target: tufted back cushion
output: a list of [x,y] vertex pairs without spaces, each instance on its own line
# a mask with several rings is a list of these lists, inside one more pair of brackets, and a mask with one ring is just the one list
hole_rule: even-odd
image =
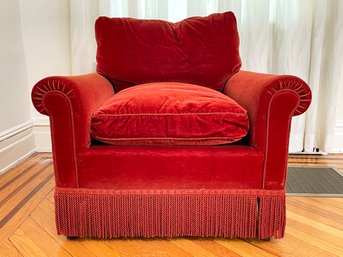
[[98,45],[97,54],[97,71],[112,81],[116,89],[120,90],[134,85],[151,82],[164,82],[168,81],[190,83],[204,86],[221,91],[227,79],[240,70],[241,64],[239,53],[239,38],[235,16],[232,12],[212,14],[206,17],[191,17],[176,23],[159,20],[145,20],[130,18],[117,18],[99,17],[95,23],[96,40]]

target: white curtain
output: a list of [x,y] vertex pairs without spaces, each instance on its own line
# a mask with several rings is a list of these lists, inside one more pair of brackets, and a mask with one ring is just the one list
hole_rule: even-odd
[[232,10],[237,18],[241,41],[240,51],[243,63],[243,69],[259,72],[281,74],[292,74],[298,76],[310,84],[313,94],[313,100],[310,108],[305,114],[293,119],[291,135],[290,152],[296,152],[304,150],[310,153],[315,147],[326,152],[331,152],[335,131],[337,106],[339,99],[338,91],[343,85],[343,1],[337,0],[303,0],[299,1],[291,0],[71,0],[70,4],[71,12],[72,69],[74,74],[80,74],[95,70],[95,60],[96,44],[94,38],[94,21],[100,15],[115,17],[128,17],[158,19],[163,19],[175,22],[187,17],[199,15],[204,16],[211,13]]

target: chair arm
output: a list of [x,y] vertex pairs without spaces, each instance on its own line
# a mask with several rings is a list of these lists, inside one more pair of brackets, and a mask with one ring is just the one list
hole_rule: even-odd
[[[308,85],[304,81],[297,77],[288,75],[277,75],[254,73],[255,72],[240,71],[229,79],[224,88],[224,93],[233,99],[248,111],[250,127],[249,136],[249,144],[258,150],[265,154],[263,185],[265,189],[277,189],[284,188],[285,178],[287,167],[288,146],[291,121],[292,116],[299,115],[306,111],[310,104],[311,100],[311,91]],[[275,174],[275,170],[283,170],[282,174]]]
[[53,153],[56,177],[56,181],[59,186],[77,186],[77,154],[88,148],[91,142],[90,134],[91,124],[91,116],[95,109],[115,94],[113,88],[107,79],[96,73],[92,73],[86,75],[65,77],[59,76],[48,77],[40,81],[33,87],[31,97],[34,105],[38,112],[50,116],[50,123]]

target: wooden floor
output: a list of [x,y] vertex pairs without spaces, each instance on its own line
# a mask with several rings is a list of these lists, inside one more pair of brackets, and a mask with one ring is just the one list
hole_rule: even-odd
[[[219,256],[292,256],[309,256],[313,257],[324,256],[343,256],[343,198],[319,198],[287,197],[287,221],[286,234],[283,239],[269,241],[211,238],[207,239],[201,238],[151,239],[134,239],[98,240],[80,239],[71,241],[62,236],[57,236],[54,223],[54,210],[53,197],[54,181],[51,154],[36,154],[0,177],[0,256],[80,256],[84,257],[101,256]],[[294,156],[289,159],[290,165],[333,166],[343,171],[343,155],[326,155],[328,156],[312,157]]]

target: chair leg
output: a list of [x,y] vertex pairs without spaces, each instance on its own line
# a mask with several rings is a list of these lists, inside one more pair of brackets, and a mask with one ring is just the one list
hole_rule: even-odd
[[79,237],[73,236],[67,236],[66,238],[69,240],[75,240]]

